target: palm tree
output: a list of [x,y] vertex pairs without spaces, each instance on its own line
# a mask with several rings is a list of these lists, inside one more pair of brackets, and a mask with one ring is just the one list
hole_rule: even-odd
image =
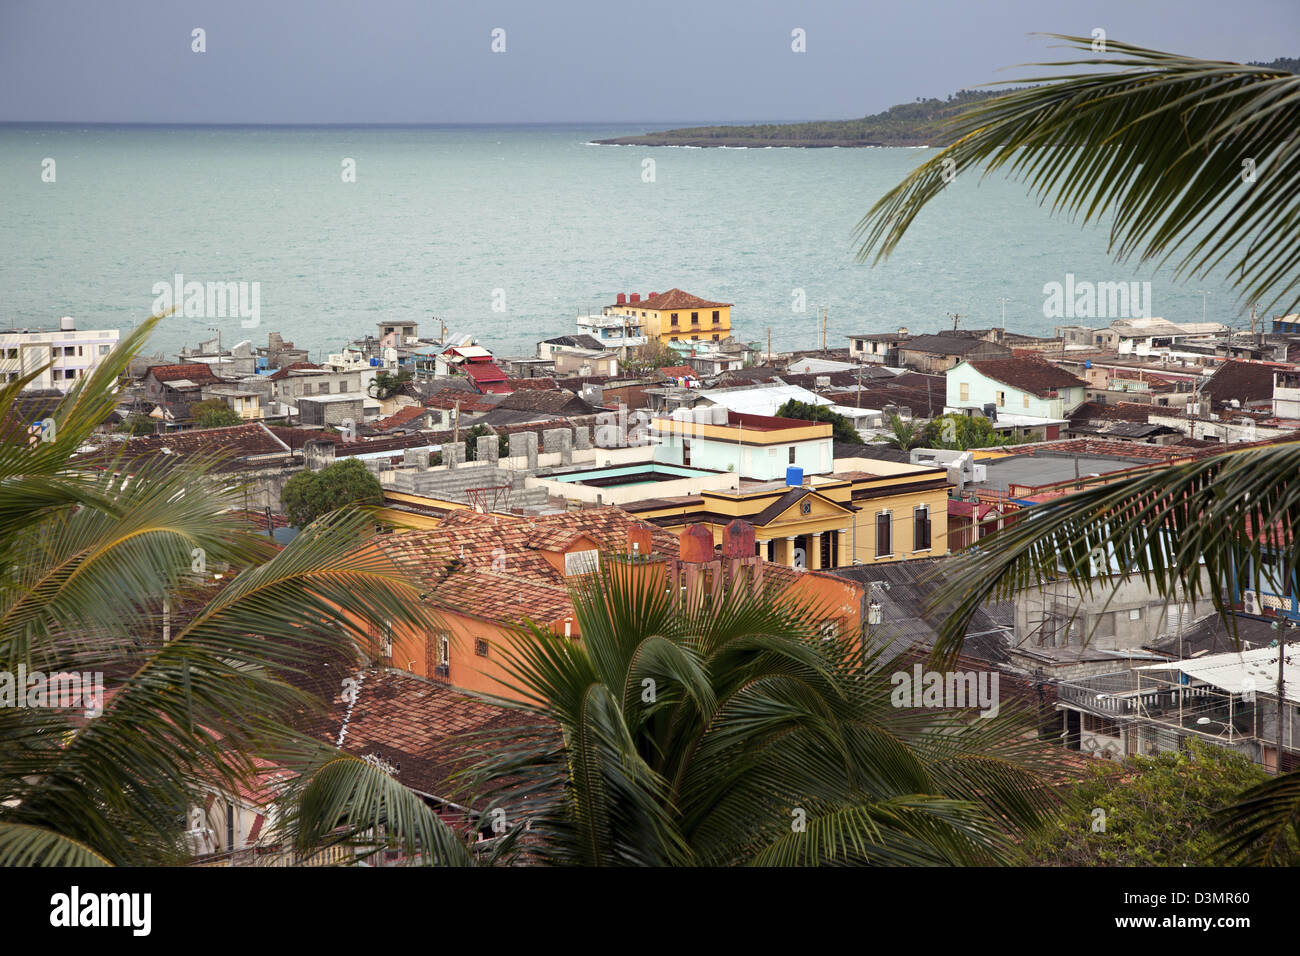
[[[0,706],[0,865],[129,865],[179,862],[188,857],[182,837],[188,808],[202,806],[205,790],[249,788],[269,764],[285,776],[282,839],[306,854],[328,844],[392,844],[431,861],[464,862],[470,858],[462,842],[415,796],[378,768],[293,730],[300,713],[318,703],[282,678],[329,654],[352,656],[373,643],[368,634],[388,620],[415,627],[428,624],[413,584],[375,553],[357,553],[357,539],[373,527],[373,518],[357,510],[321,518],[281,551],[229,514],[239,495],[213,474],[211,456],[160,464],[101,458],[97,467],[84,463],[86,446],[112,444],[93,432],[115,406],[116,381],[159,319],[157,315],[131,334],[91,375],[77,384],[38,431],[18,417],[16,402],[34,372],[0,388],[0,672],[103,673],[110,697],[100,715],[86,719],[81,708]],[[198,603],[164,643],[153,613],[165,595]],[[193,579],[229,565],[231,576],[217,594]]]
[[[1112,216],[1109,244],[1117,259],[1165,262],[1180,249],[1186,250],[1174,266],[1176,276],[1198,277],[1223,266],[1246,301],[1293,310],[1300,301],[1300,141],[1300,76],[1271,68],[1191,58],[1108,40],[1106,48],[1119,56],[1033,65],[1053,67],[1123,67],[1011,81],[1036,84],[976,103],[952,120],[959,136],[877,201],[858,225],[859,261],[887,259],[922,208],[965,170],[984,165],[986,174],[1001,169],[1026,182],[1040,203],[1088,223]],[[1092,39],[1053,35],[1078,49],[1091,49]]]
[[905,421],[896,415],[892,415],[889,420],[889,424],[892,434],[880,436],[877,440],[881,442],[904,451],[908,451],[918,447],[927,447],[927,437],[925,428],[914,421]]
[[[1089,222],[1113,213],[1110,244],[1117,258],[1166,261],[1182,249],[1175,274],[1198,276],[1223,265],[1246,300],[1294,308],[1300,294],[1300,76],[1262,67],[1195,59],[1109,41],[1119,56],[1049,66],[1125,67],[1044,78],[1037,85],[982,102],[961,116],[961,136],[878,201],[859,225],[860,258],[886,259],[922,207],[962,170],[981,164],[1025,178],[1039,199]],[[1233,452],[1086,490],[1024,510],[1017,521],[981,542],[980,554],[966,557],[947,588],[958,608],[946,621],[936,653],[949,659],[960,649],[967,621],[984,600],[1062,577],[1086,594],[1104,586],[1089,573],[1095,555],[1111,560],[1163,596],[1203,594],[1200,572],[1205,570],[1208,594],[1232,627],[1227,596],[1258,581],[1265,552],[1282,556],[1281,580],[1292,580],[1299,563],[1294,532],[1300,517],[1300,490],[1292,483],[1300,464],[1300,446],[1290,443]],[[1300,774],[1280,775],[1250,792],[1225,815],[1221,859],[1237,862],[1282,862],[1294,858],[1300,831]],[[1059,37],[1079,48],[1091,45],[1087,38]]]
[[580,641],[557,636],[546,628],[526,626],[502,652],[507,684],[520,699],[499,701],[524,712],[529,722],[491,735],[493,753],[467,774],[468,791],[485,800],[528,860],[558,865],[909,864],[990,864],[1016,858],[1015,835],[1039,823],[1054,798],[1042,775],[1046,750],[1024,734],[1026,723],[1016,716],[971,720],[891,706],[893,660],[862,652],[860,633],[827,639],[812,624],[819,616],[772,584],[756,589],[747,574],[731,581],[714,604],[670,594],[657,565],[610,553],[572,593]]

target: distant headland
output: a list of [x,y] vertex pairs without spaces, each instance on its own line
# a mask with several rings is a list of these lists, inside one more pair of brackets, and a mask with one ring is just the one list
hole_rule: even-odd
[[[1008,92],[1010,87],[997,90],[962,90],[944,99],[930,98],[893,106],[883,112],[857,119],[740,126],[707,126],[683,128],[594,141],[599,145],[723,147],[786,147],[811,148],[848,147],[891,147],[948,146],[956,135],[948,122],[960,111],[982,100]],[[1254,62],[1251,66],[1267,66],[1293,73],[1300,71],[1300,58],[1279,58],[1269,63]]]

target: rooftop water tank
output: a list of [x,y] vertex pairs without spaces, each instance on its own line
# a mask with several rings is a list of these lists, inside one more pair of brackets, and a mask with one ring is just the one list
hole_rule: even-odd
[[803,483],[803,468],[798,466],[788,466],[786,476],[786,485],[792,487],[801,487]]

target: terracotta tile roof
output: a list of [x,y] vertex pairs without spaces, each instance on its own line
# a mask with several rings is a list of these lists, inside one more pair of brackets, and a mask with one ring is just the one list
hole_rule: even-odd
[[427,414],[427,409],[419,405],[405,406],[389,417],[374,422],[371,427],[381,431],[409,424],[418,420]]
[[666,292],[651,296],[636,302],[628,302],[614,308],[623,307],[658,311],[669,310],[713,309],[731,307],[732,303],[715,302],[706,300],[677,288],[672,288]]
[[[565,574],[549,561],[545,552],[565,550],[585,537],[602,550],[625,550],[628,529],[639,522],[631,515],[611,506],[574,512],[530,517],[489,515],[467,510],[450,513],[436,529],[395,533],[375,540],[394,560],[431,589],[427,600],[435,606],[502,623],[516,623],[525,618],[542,623],[560,620],[571,613]],[[679,538],[662,528],[650,527],[655,552],[676,556]]]
[[[1125,421],[1147,423],[1152,412],[1161,410],[1151,405],[1139,403],[1127,403],[1105,404],[1093,402],[1084,402],[1070,416],[1071,422],[1092,421]],[[1170,408],[1162,407],[1164,411],[1169,412]]]
[[175,364],[151,366],[146,370],[145,377],[152,375],[158,382],[168,382],[180,380],[188,380],[200,385],[216,383],[222,381],[213,372],[210,366],[204,363],[195,363],[191,364]]
[[1216,370],[1211,378],[1203,387],[1202,391],[1216,406],[1236,398],[1243,406],[1251,402],[1271,401],[1273,392],[1273,375],[1278,365],[1241,361],[1227,361]]
[[422,400],[425,408],[454,409],[458,402],[460,409],[464,412],[488,411],[496,407],[496,402],[487,400],[477,393],[464,391],[452,388],[445,388]]
[[496,404],[497,409],[524,411],[566,416],[590,414],[595,408],[573,392],[559,388],[548,390],[525,390],[512,393]]
[[355,673],[356,697],[350,707],[339,686],[327,716],[309,729],[312,735],[336,746],[342,736],[341,749],[357,756],[377,758],[395,769],[394,777],[404,785],[432,796],[454,801],[460,786],[451,777],[483,755],[484,743],[465,738],[474,732],[519,726],[537,721],[534,717],[489,703],[481,698],[400,671],[373,667]]
[[1047,397],[1048,393],[1061,388],[1086,387],[1086,382],[1069,372],[1042,360],[1027,358],[1011,358],[1007,359],[973,360],[968,363],[983,375],[996,381],[1041,397]]
[[670,379],[683,378],[698,378],[698,375],[694,368],[689,365],[662,367],[658,369],[659,373],[665,377]]
[[514,390],[553,390],[557,388],[557,380],[553,377],[535,377],[531,378],[507,378],[506,383]]
[[303,361],[291,363],[281,368],[269,376],[271,381],[280,381],[289,377],[290,372],[295,371],[300,371],[317,370],[324,371],[323,367],[310,362]]
[[137,437],[121,442],[105,442],[101,446],[73,457],[76,464],[94,467],[105,467],[120,453],[124,462],[134,462],[149,459],[157,459],[175,462],[187,456],[219,454],[229,462],[286,454],[290,449],[266,427],[258,422],[224,428],[187,430]]

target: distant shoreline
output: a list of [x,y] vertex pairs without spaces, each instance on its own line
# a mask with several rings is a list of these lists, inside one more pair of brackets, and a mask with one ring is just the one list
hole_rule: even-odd
[[885,142],[850,140],[780,140],[737,137],[733,138],[693,138],[671,139],[655,134],[645,134],[638,136],[619,137],[592,141],[592,145],[611,146],[678,147],[699,148],[744,148],[749,149],[784,148],[929,148],[930,142],[915,141]]

